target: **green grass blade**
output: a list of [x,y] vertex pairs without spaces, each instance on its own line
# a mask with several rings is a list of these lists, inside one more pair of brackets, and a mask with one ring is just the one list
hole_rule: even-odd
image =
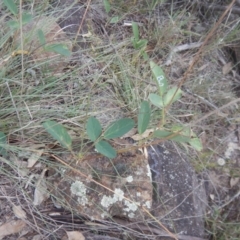
[[96,141],[99,137],[102,131],[102,128],[99,121],[94,117],[90,117],[87,122],[87,126],[86,126],[88,137],[89,137],[91,141]]
[[108,142],[102,140],[100,141],[95,145],[98,152],[111,159],[116,157],[117,155],[116,151],[115,150]]
[[133,128],[135,124],[133,120],[128,118],[124,118],[115,122],[108,127],[104,134],[104,138],[106,139],[110,139],[117,138],[122,136],[128,132]]
[[4,3],[6,7],[7,7],[10,12],[16,16],[18,14],[18,10],[16,5],[13,0],[4,0]]
[[2,132],[0,132],[0,153],[1,155],[6,156],[7,154],[6,149],[3,147],[1,145],[5,145],[6,143],[6,135]]
[[150,65],[152,73],[157,84],[159,90],[160,96],[163,96],[167,89],[168,83],[167,85],[167,80],[163,71],[161,67],[160,67],[155,63],[152,61],[150,61]]
[[140,134],[144,133],[148,126],[150,121],[151,113],[150,107],[148,102],[147,101],[143,101],[141,104],[140,109],[138,116],[138,133]]
[[47,121],[42,124],[46,131],[56,140],[64,147],[71,150],[72,140],[70,136],[64,126],[54,121],[49,121],[51,120]]
[[45,45],[46,43],[46,39],[44,34],[42,30],[40,29],[37,30],[37,35],[40,43],[41,45]]

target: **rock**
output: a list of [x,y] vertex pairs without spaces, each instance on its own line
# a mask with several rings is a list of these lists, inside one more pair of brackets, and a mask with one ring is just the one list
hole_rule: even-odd
[[151,168],[154,188],[152,211],[155,217],[169,229],[173,232],[179,233],[183,235],[188,235],[198,237],[204,237],[204,217],[206,205],[207,203],[205,190],[203,186],[199,181],[193,169],[188,161],[186,156],[184,156],[175,150],[172,144],[168,143],[164,145],[159,145],[148,147],[149,160],[149,164]]
[[[113,216],[123,217],[132,221],[134,220],[143,221],[145,217],[142,208],[143,207],[150,210],[152,203],[152,190],[151,173],[146,156],[138,151],[134,151],[120,154],[113,160],[110,160],[104,157],[95,157],[93,154],[88,160],[80,161],[78,165],[73,167],[78,171],[66,170],[56,178],[54,176],[54,180],[52,192],[57,202],[65,208],[76,211],[80,214],[94,220],[101,220],[114,217]],[[121,140],[123,144],[127,144],[127,140]]]

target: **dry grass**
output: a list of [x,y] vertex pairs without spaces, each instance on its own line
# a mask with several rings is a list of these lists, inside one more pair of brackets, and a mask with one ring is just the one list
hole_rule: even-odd
[[[55,199],[47,197],[45,201],[39,205],[33,205],[37,182],[42,179],[43,188],[51,195],[55,177],[63,176],[63,172],[70,170],[51,156],[57,156],[65,160],[69,155],[44,130],[42,123],[47,120],[54,120],[64,125],[72,137],[75,156],[87,156],[94,151],[87,138],[85,127],[88,116],[96,116],[104,126],[121,117],[129,117],[136,119],[140,102],[147,99],[149,94],[157,90],[153,82],[148,62],[139,57],[139,51],[134,49],[130,40],[132,33],[131,27],[124,27],[120,24],[110,24],[108,20],[117,15],[123,20],[133,20],[142,24],[140,28],[141,38],[149,40],[147,50],[151,60],[161,65],[171,85],[177,85],[196,55],[199,48],[176,52],[172,56],[170,65],[166,64],[173,47],[188,43],[203,42],[222,12],[215,11],[204,15],[202,8],[181,1],[177,4],[167,0],[152,10],[148,1],[131,1],[127,4],[123,1],[110,1],[112,8],[110,14],[106,15],[101,1],[92,1],[79,35],[71,58],[57,58],[49,62],[56,65],[48,67],[48,60],[38,61],[33,57],[39,47],[34,47],[21,31],[11,30],[6,23],[12,16],[1,1],[0,6],[0,120],[0,129],[7,137],[7,143],[3,145],[8,153],[0,157],[1,207],[1,224],[17,219],[12,210],[13,206],[20,206],[27,214],[25,232],[25,239],[31,239],[36,235],[40,235],[40,239],[62,239],[65,232],[77,229],[91,236],[98,234],[104,239],[107,235],[117,239],[156,239],[152,228],[141,233],[137,227],[127,227],[122,223],[107,221],[101,223],[88,221],[76,210],[66,205],[67,210],[59,209]],[[219,112],[215,110],[237,99],[233,86],[240,83],[237,80],[239,69],[235,68],[225,76],[222,72],[223,65],[220,58],[230,61],[229,54],[224,46],[229,46],[239,40],[238,18],[229,15],[222,23],[188,76],[183,86],[184,96],[168,111],[167,124],[189,124],[200,137],[204,148],[199,154],[194,151],[188,152],[192,165],[206,183],[209,201],[206,213],[206,231],[209,235],[209,239],[238,239],[240,234],[239,218],[239,179],[240,175],[239,148],[239,110],[238,104],[233,104]],[[35,20],[46,15],[61,25],[62,19],[71,18],[69,12],[73,4],[65,8],[57,1],[53,4],[46,1],[23,1],[22,11],[32,12]],[[153,109],[151,127],[158,123],[159,110]],[[12,54],[23,47],[23,43],[30,48],[26,49],[30,54]],[[34,153],[38,162],[32,167],[26,167]],[[217,112],[197,124],[192,124],[212,111]],[[233,144],[238,145],[232,155],[225,154]],[[82,0],[74,8],[84,13]],[[69,26],[65,26],[69,39],[75,39],[75,34],[67,30]],[[59,196],[66,193],[60,191],[57,200],[62,205],[66,204]],[[218,164],[220,158],[227,162],[222,166]],[[69,165],[74,165],[76,159],[70,160]],[[75,31],[79,28],[80,22],[76,22]],[[81,34],[91,33],[86,37]]]

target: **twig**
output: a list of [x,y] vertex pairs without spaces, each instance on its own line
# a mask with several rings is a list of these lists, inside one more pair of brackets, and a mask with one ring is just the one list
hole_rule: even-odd
[[166,67],[167,66],[171,65],[173,56],[175,53],[187,50],[196,48],[200,47],[203,43],[204,42],[199,42],[195,43],[192,43],[180,45],[173,48],[170,53],[165,63]]
[[238,191],[232,198],[221,206],[218,207],[218,211],[219,210],[225,207],[235,200],[237,198],[240,196],[240,191]]
[[[203,7],[207,7],[205,8],[210,9],[218,11],[222,11],[227,9],[227,6],[213,5],[203,3],[201,4]],[[231,11],[231,13],[236,14],[240,14],[240,7],[238,7],[234,6]]]
[[91,2],[91,0],[88,0],[86,9],[84,13],[80,24],[74,40],[73,45],[74,46],[76,44],[77,38],[79,34],[81,29],[87,13],[89,7]]
[[226,108],[227,107],[231,106],[233,104],[240,102],[240,98],[238,98],[230,102],[215,110],[205,115],[201,118],[197,120],[190,124],[190,125],[194,125],[204,120],[210,116],[217,113],[222,110]]

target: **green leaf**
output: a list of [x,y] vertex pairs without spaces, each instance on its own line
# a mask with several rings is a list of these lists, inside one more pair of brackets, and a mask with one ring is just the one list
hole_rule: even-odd
[[138,116],[138,133],[140,134],[144,133],[148,126],[150,121],[151,112],[149,104],[147,101],[143,101],[141,104],[140,109]]
[[51,120],[47,121],[42,124],[46,131],[56,140],[64,147],[68,148],[66,149],[71,149],[71,147],[72,141],[70,136],[67,131],[63,125],[59,124],[55,121],[49,121]]
[[104,138],[106,139],[110,139],[117,138],[122,136],[128,132],[133,128],[135,124],[133,120],[128,118],[123,118],[111,124],[107,129],[104,134]]
[[[168,91],[164,97],[164,106],[170,105],[169,104],[174,102],[180,98],[182,93],[182,90],[175,86],[176,87],[174,87],[169,90]],[[175,93],[176,91],[176,95]]]
[[153,137],[161,138],[164,138],[170,136],[172,133],[170,131],[160,130],[156,130],[155,132],[154,130]]
[[16,16],[18,13],[17,7],[13,0],[4,0],[4,3],[6,7],[7,7],[10,12]]
[[146,46],[148,41],[146,39],[142,39],[138,41],[133,40],[133,45],[135,49],[140,49]]
[[47,51],[51,52],[51,51],[62,55],[67,57],[71,56],[71,51],[69,51],[65,44],[53,44],[46,46],[44,49]]
[[46,39],[44,34],[42,30],[40,29],[38,29],[37,32],[38,38],[41,45],[45,45],[46,43]]
[[31,22],[33,18],[31,14],[24,14],[26,13],[22,14],[22,24],[24,25],[30,22],[30,20]]
[[18,29],[20,26],[19,22],[15,20],[9,20],[8,22],[7,20],[7,25],[14,30],[14,29]]
[[183,143],[188,142],[192,139],[190,137],[179,134],[175,136],[169,139],[172,140],[174,140],[172,141]]
[[102,140],[100,141],[95,145],[98,152],[111,159],[116,157],[117,155],[116,151],[115,150],[108,142]]
[[191,129],[190,127],[186,127],[182,125],[176,124],[178,125],[174,125],[171,127],[171,131],[174,132],[179,132],[179,134],[189,137],[191,137],[192,134]]
[[167,85],[167,80],[163,71],[161,67],[160,67],[152,61],[150,61],[150,65],[152,73],[157,84],[159,90],[160,96],[163,96],[167,89],[168,83]]
[[119,16],[113,16],[115,17],[111,18],[110,23],[113,24],[117,23],[119,20],[120,19]]
[[149,58],[148,54],[144,51],[143,52],[143,59],[146,61],[150,60],[149,59]]
[[159,108],[162,108],[163,107],[163,103],[162,99],[159,95],[151,93],[150,95],[149,93],[149,99],[153,105],[154,105]]
[[[161,138],[165,138],[169,137],[169,136],[174,134],[174,132],[167,131],[163,130],[157,130],[153,133],[153,137]],[[190,142],[188,141],[192,138],[182,135],[180,133],[170,138],[169,140],[172,140],[178,142]]]
[[2,132],[0,132],[0,153],[1,155],[6,156],[7,154],[6,149],[2,146],[1,145],[5,145],[7,141],[6,139],[6,135]]
[[190,145],[198,151],[201,151],[203,148],[202,144],[199,138],[195,137],[197,138],[192,138],[189,142]]
[[[18,29],[20,26],[20,22],[17,20],[9,20],[7,23],[7,25],[13,29]],[[22,24],[24,25],[28,23],[33,19],[31,14],[23,14],[22,17]]]
[[87,122],[87,127],[86,125],[87,131],[87,133],[91,141],[96,141],[99,137],[102,131],[102,128],[99,121],[94,117],[90,117]]
[[180,142],[182,143],[189,142],[191,138],[191,129],[188,127],[187,127],[180,125],[174,125],[171,129],[172,132],[175,133],[177,132],[178,134],[170,139],[174,141],[176,142]]
[[106,12],[109,13],[111,8],[110,4],[108,0],[104,0],[103,3],[104,3],[104,7]]
[[132,25],[133,34],[134,38],[134,41],[137,42],[139,41],[139,33],[138,24],[135,22],[133,22]]

